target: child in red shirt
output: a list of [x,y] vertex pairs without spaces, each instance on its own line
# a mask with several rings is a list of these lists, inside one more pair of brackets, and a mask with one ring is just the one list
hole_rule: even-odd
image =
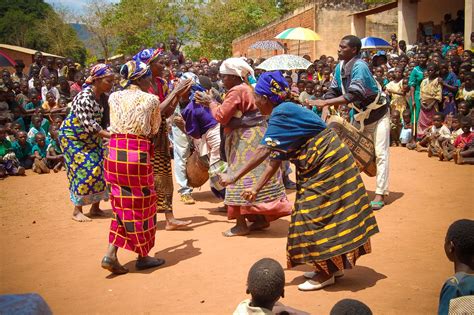
[[455,156],[455,160],[456,164],[472,164],[474,161],[474,143],[473,145],[474,137],[474,132],[471,132],[471,127],[472,123],[469,117],[463,117],[461,120],[461,126],[463,133],[456,138],[454,142],[454,145],[458,153]]

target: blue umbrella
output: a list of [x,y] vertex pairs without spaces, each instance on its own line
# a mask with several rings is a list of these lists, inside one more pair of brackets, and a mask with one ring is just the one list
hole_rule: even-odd
[[390,49],[393,47],[388,42],[381,38],[373,37],[366,37],[361,39],[362,45],[362,49]]

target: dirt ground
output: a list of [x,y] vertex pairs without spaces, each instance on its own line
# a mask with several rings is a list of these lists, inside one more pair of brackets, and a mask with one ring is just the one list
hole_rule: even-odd
[[[115,277],[99,267],[107,245],[110,218],[96,219],[89,223],[78,223],[71,220],[72,207],[68,195],[65,171],[57,174],[41,175],[30,173],[25,177],[12,177],[0,182],[0,261],[0,294],[36,292],[42,295],[56,314],[113,313],[220,314],[231,314],[239,302],[247,297],[245,293],[246,276],[250,266],[260,258],[273,257],[286,267],[285,247],[288,224],[288,217],[274,222],[269,230],[245,237],[225,238],[220,233],[233,225],[224,214],[214,211],[221,203],[211,195],[207,186],[195,190],[196,206],[184,206],[176,193],[174,199],[176,217],[193,219],[192,229],[185,231],[165,231],[163,220],[158,225],[156,244],[151,254],[166,259],[166,265],[155,270],[140,272],[134,269],[135,254],[124,250],[119,250],[119,260],[132,270],[128,275]],[[372,238],[373,253],[362,257],[355,269],[351,270],[333,286],[315,292],[299,292],[296,286],[303,282],[302,271],[310,270],[304,266],[294,270],[286,270],[285,298],[280,302],[316,314],[326,314],[337,301],[344,298],[355,298],[367,303],[376,314],[432,314],[436,312],[440,290],[445,279],[453,273],[453,265],[446,259],[443,248],[444,236],[450,223],[457,219],[474,217],[472,190],[474,171],[473,166],[460,166],[401,148],[391,148],[391,155],[389,204],[376,214],[381,233]],[[373,195],[375,179],[363,176],[369,193]],[[111,213],[110,204],[106,203],[101,207]],[[294,193],[289,193],[289,198],[294,201]]]

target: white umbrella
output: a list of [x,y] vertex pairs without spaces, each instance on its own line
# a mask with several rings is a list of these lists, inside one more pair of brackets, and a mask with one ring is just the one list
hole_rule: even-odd
[[260,69],[267,71],[284,70],[296,70],[300,69],[305,70],[313,63],[301,57],[295,55],[285,54],[280,54],[282,55],[277,55],[267,59],[260,64],[255,68]]

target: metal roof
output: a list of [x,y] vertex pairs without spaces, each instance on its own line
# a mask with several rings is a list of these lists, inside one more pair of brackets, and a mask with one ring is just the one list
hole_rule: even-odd
[[[0,49],[2,48],[20,52],[32,55],[34,55],[37,50],[35,50],[19,46],[10,45],[6,44],[0,44]],[[64,58],[64,57],[48,53],[44,52],[40,52],[44,55],[42,56],[47,56],[60,58]]]

